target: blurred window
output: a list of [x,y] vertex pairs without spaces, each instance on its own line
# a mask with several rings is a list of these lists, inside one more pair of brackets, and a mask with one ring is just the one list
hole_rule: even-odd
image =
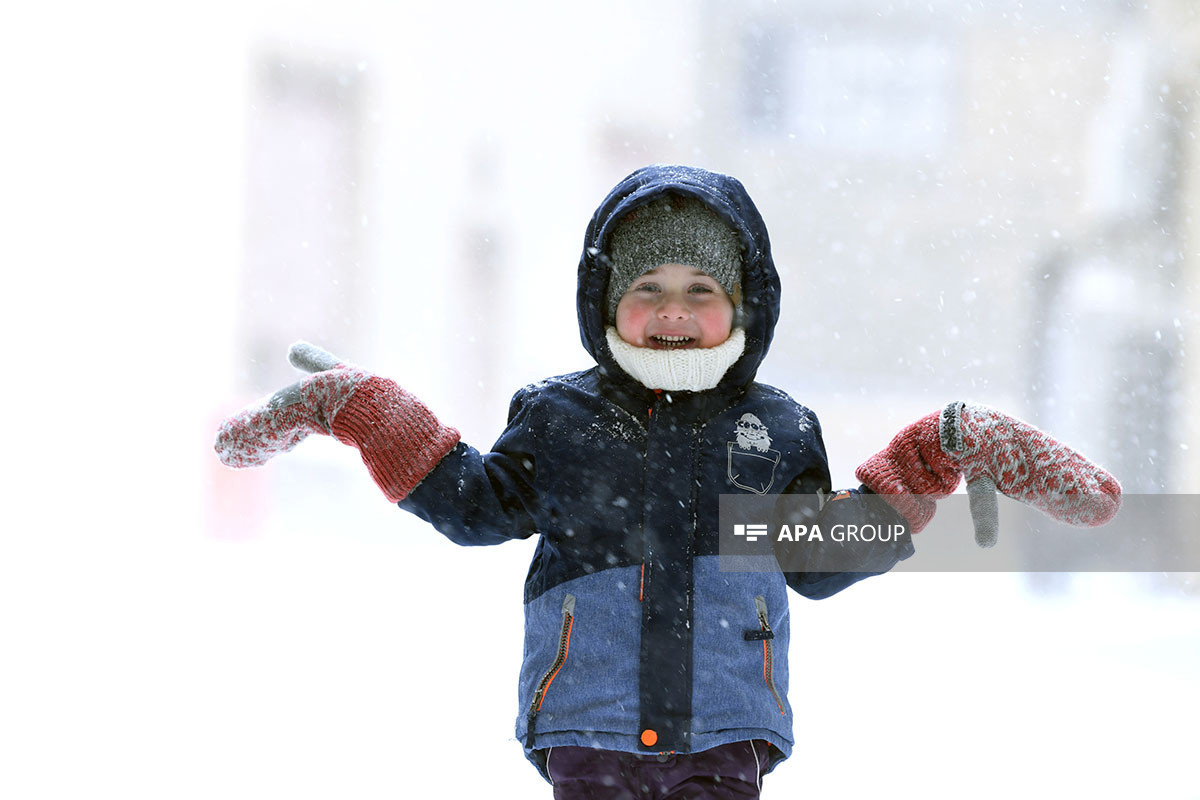
[[266,387],[294,380],[295,372],[284,359],[288,345],[299,338],[311,339],[336,353],[358,351],[355,321],[360,315],[365,288],[360,273],[364,247],[361,152],[362,104],[357,72],[345,68],[264,57],[258,64],[252,87],[247,171],[246,256],[240,325],[256,369],[249,381]]
[[869,155],[917,156],[939,151],[947,144],[954,111],[953,55],[951,49],[940,41],[926,37],[906,38],[874,32],[831,38],[790,37],[752,27],[747,49],[747,110],[752,126],[770,133],[792,135],[807,145]]

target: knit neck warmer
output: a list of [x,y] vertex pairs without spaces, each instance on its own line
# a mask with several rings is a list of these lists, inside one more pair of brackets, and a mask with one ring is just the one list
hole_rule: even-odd
[[606,331],[607,342],[615,360],[622,369],[649,389],[697,392],[715,388],[728,369],[742,356],[745,346],[745,333],[743,328],[735,328],[725,342],[714,347],[672,350],[661,350],[631,345],[620,338],[615,327],[609,326]]

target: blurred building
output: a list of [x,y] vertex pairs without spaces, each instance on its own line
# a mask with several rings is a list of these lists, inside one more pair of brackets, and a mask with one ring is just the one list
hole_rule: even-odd
[[706,32],[709,47],[723,57],[705,60],[711,92],[706,117],[738,120],[745,134],[734,141],[707,124],[703,130],[734,171],[760,184],[756,194],[772,226],[777,255],[793,293],[791,331],[773,350],[774,360],[806,365],[803,379],[866,416],[885,392],[909,415],[961,396],[992,403],[1038,422],[1114,469],[1131,492],[1181,491],[1178,400],[1184,310],[1180,294],[1184,255],[1181,224],[1187,215],[1181,184],[1189,107],[1196,52],[1180,34],[1179,17],[1195,19],[1191,9],[1175,2],[1142,7],[1115,2],[1065,5],[1059,3],[915,4],[747,4]]
[[[619,4],[580,24],[532,2],[500,12],[473,10],[473,26],[455,26],[453,10],[373,28],[367,11],[348,10],[336,28],[297,24],[252,37],[248,68],[247,224],[236,369],[245,385],[263,392],[291,378],[281,354],[291,339],[310,337],[402,379],[482,448],[499,432],[510,393],[527,380],[589,366],[574,327],[574,273],[585,223],[596,203],[621,176],[648,162],[685,161],[739,176],[766,217],[784,284],[784,314],[762,376],[820,413],[836,481],[851,482],[854,465],[914,418],[961,397],[995,405],[1047,428],[1114,470],[1130,492],[1185,492],[1200,482],[1196,417],[1187,403],[1200,377],[1186,342],[1199,317],[1194,292],[1199,237],[1192,214],[1200,184],[1195,112],[1200,41],[1196,11],[1186,0],[988,3],[756,2]],[[540,38],[524,23],[532,15],[549,15],[559,35]]]

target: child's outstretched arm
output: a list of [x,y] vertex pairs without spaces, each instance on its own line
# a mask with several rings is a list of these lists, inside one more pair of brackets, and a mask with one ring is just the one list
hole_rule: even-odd
[[925,527],[934,515],[936,501],[955,491],[962,476],[967,479],[977,543],[984,548],[994,545],[998,534],[994,491],[998,491],[1042,510],[1059,521],[1082,526],[1104,525],[1118,512],[1122,489],[1113,475],[1036,427],[986,406],[956,402],[907,426],[881,451],[859,466],[855,474],[869,489],[885,497],[909,522],[914,533]]
[[276,455],[292,449],[310,434],[326,434],[357,448],[372,478],[390,501],[428,521],[451,540],[463,545],[489,545],[532,535],[536,531],[527,510],[535,502],[530,485],[533,468],[532,456],[522,456],[521,406],[514,400],[509,428],[491,453],[483,454],[461,442],[458,431],[441,423],[429,408],[395,382],[344,363],[319,347],[301,342],[290,347],[289,360],[296,367],[314,374],[277,392],[267,402],[247,409],[221,423],[214,448],[222,462],[234,468],[260,466]]
[[292,449],[310,434],[326,434],[358,449],[373,479],[391,502],[400,502],[459,442],[459,432],[442,424],[420,400],[393,381],[347,365],[319,347],[300,341],[289,349],[289,359],[293,366],[314,374],[275,393],[266,403],[246,409],[221,423],[214,448],[223,464],[237,468],[259,466],[278,454]]
[[889,534],[862,540],[832,536],[796,543],[776,542],[776,554],[789,586],[809,599],[825,599],[866,578],[883,574],[915,552],[905,518],[887,503],[875,498],[868,488],[830,491],[827,470],[821,469],[801,475],[790,484],[776,512],[793,523],[829,533],[847,529],[885,531]]

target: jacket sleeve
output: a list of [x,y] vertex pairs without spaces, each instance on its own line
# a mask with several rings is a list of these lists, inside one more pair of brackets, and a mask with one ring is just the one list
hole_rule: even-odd
[[[800,505],[805,524],[818,526],[825,534],[825,540],[804,545],[802,571],[783,571],[788,585],[800,594],[811,599],[827,598],[864,579],[887,572],[897,563],[913,554],[911,536],[906,532],[890,541],[861,542],[848,547],[831,540],[831,532],[840,526],[854,525],[858,526],[873,525],[882,530],[896,525],[907,526],[905,520],[886,503],[877,501],[870,489],[864,487],[831,494],[831,480],[819,426],[814,415],[812,421],[817,445],[813,464],[789,484],[783,494],[804,495]],[[795,553],[786,558],[780,557],[780,561],[794,567]]]
[[530,419],[535,408],[526,389],[516,394],[510,404],[507,427],[489,453],[483,453],[462,442],[457,444],[404,500],[399,501],[399,507],[418,516],[455,543],[469,546],[498,544],[509,540],[527,538],[537,532],[533,516],[537,497],[532,484],[536,473],[535,450]]

